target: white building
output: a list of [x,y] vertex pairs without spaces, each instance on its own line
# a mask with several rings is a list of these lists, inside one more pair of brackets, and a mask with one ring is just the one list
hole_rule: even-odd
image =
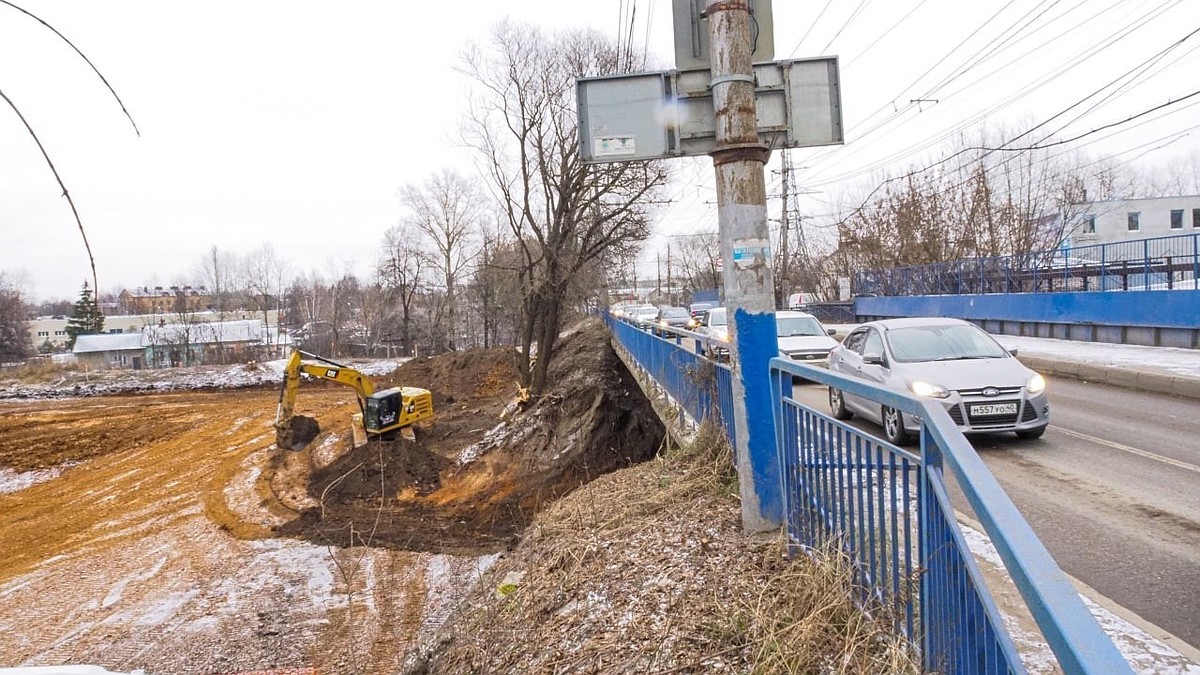
[[280,336],[258,319],[188,324],[163,324],[148,325],[130,332],[78,336],[72,351],[77,361],[92,369],[125,368],[155,368],[242,362],[252,360],[280,358],[289,345],[279,343]]
[[1187,196],[1163,197],[1137,199],[1098,201],[1072,205],[1071,210],[1074,214],[1068,236],[1071,248],[1099,244],[1106,244],[1186,234],[1200,234],[1200,195]]
[[[30,343],[35,351],[39,350],[47,340],[55,350],[65,348],[68,337],[66,329],[70,317],[60,316],[39,317],[27,322]],[[179,316],[175,314],[147,314],[143,315],[117,315],[105,316],[104,334],[118,334],[139,333],[148,326],[160,326],[177,321]],[[222,312],[197,312],[188,316],[191,323],[208,322],[227,322],[239,320],[266,320],[268,329],[274,334],[278,331],[278,310],[269,310],[265,313],[249,310],[238,310]],[[276,338],[271,342],[275,343],[280,341]]]

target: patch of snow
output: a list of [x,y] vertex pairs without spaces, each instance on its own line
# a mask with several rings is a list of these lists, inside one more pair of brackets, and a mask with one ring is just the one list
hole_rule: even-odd
[[[1200,675],[1200,665],[1191,662],[1175,649],[1085,596],[1080,596],[1090,612],[1136,673],[1147,675]],[[1030,673],[1047,673],[1058,672],[1057,661],[1049,647],[1040,636],[1032,635],[1018,627],[1015,618],[1004,615],[1005,625],[1021,653],[1023,663]],[[1003,569],[1002,559],[987,534],[965,525],[959,525],[970,551],[977,557],[996,567]]]
[[101,602],[101,607],[107,608],[120,600],[126,586],[132,582],[140,582],[151,578],[157,574],[167,564],[167,557],[163,556],[150,569],[144,572],[130,576],[117,582],[109,591]]
[[67,468],[72,465],[66,464],[54,467],[23,472],[18,472],[8,468],[0,468],[0,494],[13,493],[56,478]]

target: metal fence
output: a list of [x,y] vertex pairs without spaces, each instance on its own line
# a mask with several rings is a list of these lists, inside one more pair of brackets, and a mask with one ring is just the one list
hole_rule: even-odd
[[710,340],[704,336],[684,330],[665,329],[667,337],[658,337],[633,323],[609,318],[608,323],[616,338],[645,373],[697,422],[711,419],[722,425],[731,446],[735,445],[732,399],[732,378],[729,365],[705,358],[698,353],[709,349]]
[[[926,671],[945,673],[1022,673],[1026,672],[960,528],[946,489],[944,467],[948,465],[1065,673],[1132,673],[1128,665],[1088,611],[1079,596],[943,408],[820,368],[776,358],[770,361],[777,451],[784,485],[786,530],[792,554],[836,545],[853,562],[863,610],[884,618],[919,649]],[[643,371],[697,420],[715,416],[732,440],[730,369],[695,353],[706,349],[705,338],[685,331],[670,331],[662,338],[627,322],[609,319],[614,336]],[[791,396],[794,376],[837,388],[920,417],[924,421],[917,450],[900,448],[798,402]]]
[[1181,289],[1200,289],[1200,233],[1195,233],[995,257],[966,259],[943,263],[868,271],[855,275],[854,290],[859,294],[895,296],[996,293]]

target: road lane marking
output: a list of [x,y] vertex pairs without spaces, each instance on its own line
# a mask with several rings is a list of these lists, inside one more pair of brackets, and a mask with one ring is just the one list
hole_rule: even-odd
[[1129,446],[1056,426],[1050,426],[1051,430],[1118,450],[1187,470],[1200,473],[1200,466],[1198,466]]

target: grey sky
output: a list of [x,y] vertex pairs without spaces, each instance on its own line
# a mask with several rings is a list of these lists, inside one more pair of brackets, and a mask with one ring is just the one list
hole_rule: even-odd
[[[102,289],[191,280],[187,277],[210,245],[242,255],[270,241],[296,272],[331,274],[346,268],[366,277],[383,232],[402,216],[396,189],[449,165],[473,173],[470,155],[453,143],[468,81],[451,69],[467,39],[484,40],[490,24],[505,15],[552,29],[587,26],[614,37],[633,0],[418,3],[390,2],[216,1],[199,4],[144,0],[16,0],[73,40],[108,77],[142,129],[138,139],[103,86],[76,55],[43,27],[7,6],[0,6],[0,85],[38,132],[76,199],[96,257]],[[806,208],[829,213],[842,198],[844,180],[863,180],[873,168],[919,165],[938,148],[919,146],[983,111],[995,125],[1046,119],[1200,27],[1200,2],[1059,1],[861,0],[857,2],[774,0],[776,58],[835,55],[841,58],[847,146],[796,152],[792,161],[806,168],[800,179],[820,189]],[[52,177],[14,114],[5,107],[0,116],[0,270],[20,276],[31,298],[73,298],[89,272],[79,233]],[[1123,90],[1070,124],[1063,135],[1087,131],[1196,90],[1200,37],[1195,35]],[[1197,148],[1198,106],[1104,138],[1086,149],[1127,159],[1168,142],[1148,157],[1159,162]],[[706,160],[682,161],[674,206],[664,209],[659,229],[666,234],[715,228]],[[634,44],[668,62],[672,55],[669,2],[637,2]],[[1126,29],[1130,32],[1035,91],[1030,85]],[[1030,27],[997,47],[990,39],[1025,21]],[[916,98],[937,99],[937,103],[909,104]]]

